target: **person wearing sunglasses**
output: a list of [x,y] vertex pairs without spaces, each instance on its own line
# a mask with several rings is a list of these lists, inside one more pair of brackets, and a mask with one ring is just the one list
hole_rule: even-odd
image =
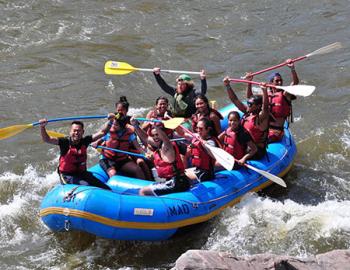
[[145,146],[153,152],[146,155],[153,160],[157,173],[158,177],[166,179],[166,182],[157,182],[148,186],[142,187],[139,191],[139,195],[144,196],[158,196],[173,193],[187,191],[190,187],[190,181],[184,172],[185,168],[181,158],[177,144],[175,142],[171,142],[169,138],[159,126],[152,126],[150,130],[150,135],[147,135],[147,133],[139,127],[139,123],[132,116],[131,122],[135,129],[137,135]]
[[262,90],[263,95],[254,95],[250,97],[247,101],[246,105],[240,101],[235,93],[231,87],[229,77],[225,77],[223,81],[230,99],[236,106],[240,111],[244,113],[241,122],[242,126],[248,131],[257,147],[257,151],[251,159],[261,159],[266,153],[267,140],[269,124],[269,107],[267,89],[266,84],[261,84],[260,86]]
[[221,147],[220,142],[214,134],[215,132],[213,123],[209,118],[204,117],[199,120],[196,127],[196,134],[198,137],[185,133],[185,136],[188,137],[191,142],[187,148],[187,152],[185,156],[185,165],[190,164],[193,168],[186,170],[186,174],[192,181],[201,182],[210,180],[214,178],[214,173],[216,161],[214,157],[207,150],[203,144],[204,143],[208,144],[214,147]]
[[174,117],[183,117],[188,118],[197,111],[196,110],[193,99],[197,94],[201,94],[205,95],[207,91],[206,75],[204,70],[202,70],[200,75],[201,81],[201,89],[197,91],[194,87],[194,84],[192,79],[189,75],[185,74],[180,75],[176,80],[176,87],[171,86],[167,84],[160,74],[162,70],[158,67],[154,67],[153,71],[156,81],[163,91],[170,95],[171,95],[170,106],[171,104],[171,111]]

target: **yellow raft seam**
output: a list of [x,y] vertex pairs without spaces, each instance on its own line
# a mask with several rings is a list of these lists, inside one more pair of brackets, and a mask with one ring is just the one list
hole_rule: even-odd
[[[40,210],[40,216],[42,217],[53,214],[58,214],[75,217],[82,218],[109,226],[116,227],[132,229],[150,229],[157,230],[174,229],[206,221],[212,218],[217,215],[221,212],[227,207],[231,207],[239,202],[243,196],[243,195],[236,198],[228,203],[224,205],[212,212],[201,216],[173,222],[166,223],[154,222],[142,222],[120,221],[104,217],[94,214],[79,210],[70,209],[59,207],[50,207]],[[265,183],[251,190],[256,192],[274,183],[270,181],[266,181]],[[281,177],[288,173],[294,162],[293,160],[288,167],[282,172],[277,176]]]

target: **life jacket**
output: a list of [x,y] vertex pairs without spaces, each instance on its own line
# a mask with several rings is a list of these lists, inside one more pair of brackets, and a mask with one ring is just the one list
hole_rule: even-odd
[[189,105],[185,100],[185,98],[184,94],[175,93],[175,95],[169,100],[171,100],[171,104],[173,111],[174,116],[184,116]]
[[[157,126],[161,128],[166,134],[169,138],[172,138],[173,136],[173,132],[175,132],[171,129],[165,128],[163,123],[159,122],[153,122],[152,124],[151,122],[149,128],[147,130],[147,134],[150,135],[151,128],[150,127],[151,126]],[[164,115],[161,115],[157,113],[157,110],[153,110],[150,115],[149,117],[154,119],[163,120],[168,120],[171,118],[167,117],[164,117]]]
[[[197,138],[193,138],[190,145],[187,147],[189,147],[192,166],[196,167],[203,170],[212,171],[214,167],[215,163],[215,159],[210,156],[205,149],[201,142]],[[217,138],[213,137],[209,139],[211,139],[215,141],[217,145],[219,144]]]
[[283,91],[279,91],[275,92],[269,91],[268,98],[269,96],[269,101],[270,111],[275,118],[286,118],[291,115],[292,105],[291,101],[288,100],[285,96]]
[[226,129],[225,131],[223,140],[224,144],[223,149],[234,157],[234,158],[239,159],[243,158],[246,153],[247,145],[240,142],[239,139],[240,136],[243,135],[244,131],[243,127],[241,127],[236,131],[234,131],[230,128]]
[[69,148],[66,154],[62,156],[60,156],[59,161],[59,166],[58,168],[61,173],[73,174],[85,172],[87,169],[86,165],[87,157],[87,146],[83,145],[79,149],[69,143]]
[[191,118],[192,122],[192,129],[195,133],[196,131],[197,125],[199,121],[200,120],[205,117],[209,119],[210,119],[210,115],[213,113],[214,114],[221,120],[223,119],[223,117],[220,112],[212,108],[210,108],[208,114],[202,115],[197,112],[194,114],[193,114]]
[[175,150],[175,160],[172,164],[167,162],[162,159],[160,153],[160,149],[157,150],[153,152],[154,162],[155,167],[157,171],[159,177],[163,178],[168,179],[172,178],[178,175],[184,174],[184,165],[181,159],[181,158],[178,147],[175,142],[171,142]]
[[260,129],[256,123],[256,121],[258,118],[258,114],[245,114],[242,118],[241,123],[242,127],[249,132],[254,142],[257,146],[262,148],[266,147],[267,139],[267,133],[268,129],[263,131]]
[[[117,133],[114,129],[112,125],[112,127],[109,132],[110,136],[108,140],[103,143],[103,145],[107,147],[124,151],[129,151],[130,147],[130,144],[129,139],[130,135],[134,133],[133,129],[127,125],[120,136]],[[118,161],[123,160],[127,158],[127,155],[109,150],[103,148],[102,153],[106,158],[116,161]]]

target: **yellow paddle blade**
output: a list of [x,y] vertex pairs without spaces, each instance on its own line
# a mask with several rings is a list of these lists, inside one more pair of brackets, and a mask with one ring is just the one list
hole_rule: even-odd
[[104,68],[105,74],[112,75],[123,75],[128,74],[138,69],[125,62],[109,61],[107,61]]
[[49,130],[47,130],[48,135],[51,137],[57,138],[66,137],[66,135],[61,133]]
[[32,124],[25,124],[23,125],[16,125],[0,129],[0,140],[8,138],[14,136],[19,133],[33,126]]
[[171,129],[175,129],[176,128],[183,123],[184,119],[185,118],[181,118],[179,117],[177,118],[173,118],[169,120],[163,120],[162,123],[163,123],[165,128]]

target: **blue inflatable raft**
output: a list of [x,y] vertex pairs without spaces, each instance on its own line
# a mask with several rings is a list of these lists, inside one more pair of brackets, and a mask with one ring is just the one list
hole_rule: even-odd
[[[246,193],[263,189],[273,183],[256,172],[243,168],[239,170],[216,172],[214,180],[205,182],[195,185],[187,192],[175,193],[157,197],[147,196],[138,196],[137,193],[140,187],[148,185],[153,182],[122,176],[115,176],[107,181],[107,174],[97,165],[89,169],[100,179],[108,184],[112,188],[113,192],[89,186],[65,185],[58,184],[46,194],[41,204],[40,215],[44,223],[53,231],[66,231],[75,230],[84,231],[105,238],[124,240],[141,240],[150,241],[165,240],[173,236],[179,228],[207,221],[217,215],[226,208],[238,203]],[[294,140],[286,125],[284,138],[281,142],[268,144],[268,156],[258,161],[249,161],[250,165],[282,177],[290,170],[296,155],[296,148]],[[219,111],[226,117],[231,110],[236,110],[236,106],[230,105]],[[227,127],[227,117],[221,123],[223,128]]]

